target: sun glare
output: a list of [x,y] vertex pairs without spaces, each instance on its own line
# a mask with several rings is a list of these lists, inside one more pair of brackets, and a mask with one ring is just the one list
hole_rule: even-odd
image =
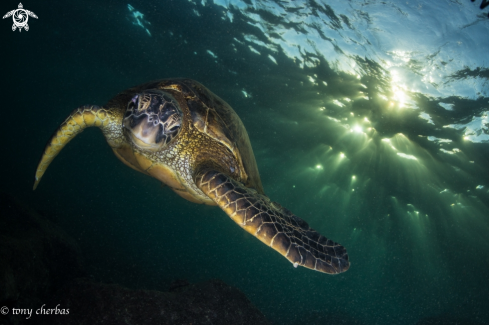
[[359,133],[363,132],[363,130],[361,126],[357,125],[355,125],[352,129],[354,132]]
[[407,99],[407,96],[403,90],[399,87],[398,86],[394,86],[393,89],[394,94],[393,99],[398,102],[399,108],[403,108]]

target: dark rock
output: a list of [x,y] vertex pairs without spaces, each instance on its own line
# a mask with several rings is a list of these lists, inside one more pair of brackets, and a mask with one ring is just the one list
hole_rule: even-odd
[[[157,324],[270,324],[256,307],[255,308],[243,293],[219,280],[213,280],[198,284],[191,284],[181,279],[173,281],[168,292],[130,289],[114,284],[102,284],[78,277],[83,276],[80,250],[75,241],[50,220],[11,197],[0,193],[0,307],[6,306],[9,310],[8,316],[0,315],[0,325],[36,324],[53,325],[85,324],[89,325],[108,324],[132,324],[136,325]],[[13,308],[32,309],[32,314],[12,315]]]
[[[80,250],[75,241],[56,225],[33,210],[27,207],[14,198],[4,193],[0,193],[0,306],[7,306],[10,311],[14,308],[36,308],[42,305],[52,293],[76,277],[81,276],[81,259]],[[15,324],[25,320],[25,316],[13,316],[11,312],[6,316],[0,315],[0,323]]]
[[190,285],[190,283],[185,279],[176,279],[170,284],[169,291],[172,292],[176,292],[181,290],[181,289],[186,287]]
[[86,279],[77,279],[60,291],[55,299],[46,306],[53,309],[58,305],[59,314],[62,309],[66,314],[36,316],[36,320],[43,324],[55,325],[60,324],[92,325],[133,324],[142,325],[165,324],[212,324],[216,325],[241,324],[270,324],[256,307],[255,308],[243,293],[219,280],[212,280],[198,284],[189,284],[179,287],[177,292],[163,292],[148,290],[132,290],[118,285],[97,283]]

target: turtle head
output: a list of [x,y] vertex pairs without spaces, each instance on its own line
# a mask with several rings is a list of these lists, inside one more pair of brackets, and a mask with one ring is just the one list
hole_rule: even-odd
[[182,124],[182,112],[176,100],[168,93],[158,90],[147,90],[135,95],[129,102],[123,120],[123,126],[127,135],[134,144],[142,149],[157,151],[166,147],[178,134]]

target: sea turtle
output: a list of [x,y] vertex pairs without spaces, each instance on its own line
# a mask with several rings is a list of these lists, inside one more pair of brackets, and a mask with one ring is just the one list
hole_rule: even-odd
[[23,27],[27,32],[29,29],[29,27],[27,23],[28,21],[28,16],[30,16],[37,19],[38,17],[31,11],[23,9],[23,4],[19,2],[18,9],[10,11],[5,14],[2,19],[9,18],[7,17],[13,16],[13,20],[14,24],[12,26],[12,31],[15,31],[17,27],[18,28],[20,33]]
[[336,274],[346,271],[349,267],[348,255],[344,247],[324,237],[309,227],[307,223],[276,202],[272,202],[264,193],[255,159],[247,133],[241,120],[227,103],[198,82],[188,79],[164,79],[147,83],[124,91],[112,99],[104,106],[83,106],[73,111],[48,142],[37,169],[34,188],[35,190],[49,164],[68,142],[87,127],[96,126],[100,128],[116,156],[131,168],[157,179],[170,187],[175,193],[192,202],[219,206],[234,221],[247,231],[288,259],[295,267],[299,265],[325,273]]

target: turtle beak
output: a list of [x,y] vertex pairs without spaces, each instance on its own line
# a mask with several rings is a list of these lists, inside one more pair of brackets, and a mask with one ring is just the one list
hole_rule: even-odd
[[134,115],[124,118],[123,122],[123,126],[126,131],[126,133],[134,144],[141,148],[153,151],[157,151],[164,145],[165,141],[163,126],[159,121],[158,116],[153,114],[142,114],[136,117]]

